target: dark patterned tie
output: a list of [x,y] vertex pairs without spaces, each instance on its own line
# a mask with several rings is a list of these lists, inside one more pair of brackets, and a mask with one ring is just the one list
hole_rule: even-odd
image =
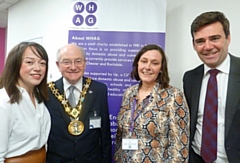
[[69,88],[69,92],[68,101],[71,106],[74,107],[76,106],[76,100],[73,90],[74,92],[75,86],[70,86]]
[[211,163],[216,160],[217,156],[217,116],[218,104],[218,100],[217,83],[216,76],[220,70],[214,69],[211,70],[209,70],[210,77],[208,81],[206,97],[205,102],[204,112],[203,119],[202,138],[201,155],[205,162],[207,163]]

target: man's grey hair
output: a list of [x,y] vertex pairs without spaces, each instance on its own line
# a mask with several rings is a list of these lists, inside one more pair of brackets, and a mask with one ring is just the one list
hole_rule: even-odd
[[[58,62],[60,61],[61,53],[61,52],[66,46],[67,45],[63,46],[57,50],[57,53],[56,57],[58,58],[56,58]],[[78,46],[76,44],[72,44],[72,45],[76,45],[76,46],[76,48],[77,46],[83,55],[84,59],[85,62],[86,60],[86,53],[84,49],[82,47]]]

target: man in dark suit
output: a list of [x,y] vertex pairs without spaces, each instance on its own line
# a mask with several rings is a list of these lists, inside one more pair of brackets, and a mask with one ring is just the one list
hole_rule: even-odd
[[[86,60],[85,53],[83,49],[73,44],[68,44],[57,51],[57,61],[56,63],[62,75],[60,79],[55,82],[49,82],[49,100],[45,102],[51,116],[51,129],[48,142],[47,157],[47,163],[111,163],[111,143],[110,126],[107,93],[107,86],[104,84],[83,76],[86,66]],[[70,86],[74,86],[72,91],[70,90]]]
[[[240,85],[240,59],[232,55],[228,52],[228,47],[230,43],[230,37],[229,22],[222,12],[206,12],[199,15],[191,24],[191,30],[193,46],[199,57],[202,60],[203,64],[192,70],[188,71],[184,74],[183,81],[184,92],[190,109],[190,153],[189,163],[196,163],[212,162],[217,163],[236,163],[240,161]],[[203,142],[203,119],[205,112],[204,106],[208,80],[210,75],[207,71],[211,69],[216,69],[219,71],[216,77],[217,81],[218,96],[217,97],[217,138],[216,143],[217,148],[216,157],[210,161],[205,161],[205,155],[203,158],[202,150],[204,150],[202,147],[205,142]],[[209,146],[203,147],[208,150],[209,150],[211,142],[215,140],[206,140],[210,142]],[[207,154],[212,155],[212,151],[208,151]]]

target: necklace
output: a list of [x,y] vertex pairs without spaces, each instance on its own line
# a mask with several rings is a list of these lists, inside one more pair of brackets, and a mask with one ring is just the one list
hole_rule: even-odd
[[68,126],[68,131],[73,135],[79,135],[83,132],[84,128],[84,123],[76,119],[79,117],[79,116],[81,112],[82,108],[82,104],[83,102],[88,89],[91,83],[91,78],[86,78],[86,84],[84,84],[84,86],[79,98],[78,103],[76,106],[77,107],[71,107],[68,101],[65,97],[64,95],[60,94],[58,90],[55,86],[55,83],[53,82],[49,82],[48,85],[50,89],[55,96],[60,102],[63,106],[65,111],[70,117],[75,118],[70,123]]

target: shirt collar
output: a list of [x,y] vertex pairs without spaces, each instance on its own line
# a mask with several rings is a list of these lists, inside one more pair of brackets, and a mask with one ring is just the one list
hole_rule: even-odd
[[[218,66],[215,68],[217,69],[222,73],[229,74],[230,66],[230,58],[229,54],[228,54],[225,60]],[[206,75],[211,68],[209,67],[205,64],[204,65],[204,75]]]
[[[81,92],[82,90],[82,86],[83,76],[77,83],[72,86],[75,86],[78,91]],[[64,91],[66,92],[68,89],[72,84],[70,84],[64,77],[63,79]]]
[[16,85],[20,92],[23,93],[25,91],[26,93],[26,89],[18,85]]

